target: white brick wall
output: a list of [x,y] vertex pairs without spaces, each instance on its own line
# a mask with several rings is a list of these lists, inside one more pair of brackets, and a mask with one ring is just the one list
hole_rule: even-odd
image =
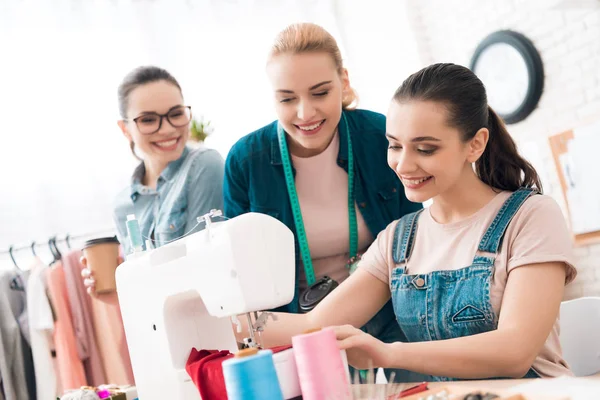
[[[548,178],[544,182],[546,193],[551,195],[564,207],[563,200],[547,140],[548,136],[583,125],[591,119],[600,119],[600,4],[576,8],[552,8],[553,1],[545,0],[407,0],[409,17],[418,45],[418,49],[423,65],[439,62],[452,62],[468,66],[472,55],[479,42],[491,32],[502,29],[511,29],[522,33],[531,39],[541,53],[546,75],[544,91],[538,109],[523,122],[508,127],[518,143],[535,142],[541,154],[542,164],[535,167],[546,169]],[[600,244],[576,249],[579,276],[575,282],[567,288],[566,298],[595,295],[600,297]]]

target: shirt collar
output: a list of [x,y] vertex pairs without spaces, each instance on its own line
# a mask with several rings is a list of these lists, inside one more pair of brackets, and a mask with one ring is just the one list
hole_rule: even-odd
[[130,195],[133,201],[135,201],[141,192],[143,187],[142,180],[145,173],[145,166],[142,161],[135,169],[132,175],[130,188],[131,190]]
[[177,173],[179,169],[190,152],[189,147],[185,146],[181,156],[177,160],[171,161],[163,171],[160,177],[167,181],[171,181]]
[[[135,169],[132,175],[131,180],[130,195],[133,201],[134,201],[138,198],[144,187],[142,181],[145,174],[145,166],[142,161]],[[181,166],[183,162],[190,152],[189,148],[186,146],[183,151],[182,155],[177,160],[170,162],[160,175],[159,180],[169,181],[174,177]]]

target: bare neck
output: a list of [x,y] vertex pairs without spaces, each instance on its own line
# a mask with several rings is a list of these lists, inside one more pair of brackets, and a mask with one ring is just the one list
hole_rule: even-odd
[[443,224],[455,222],[462,220],[475,213],[491,201],[497,194],[491,187],[480,180],[469,165],[459,182],[450,189],[433,198],[433,203],[430,209],[431,215],[437,222]]
[[145,171],[142,183],[147,186],[156,190],[158,179],[168,164],[164,163],[148,161],[144,161]]
[[307,158],[315,156],[320,154],[324,152],[329,146],[333,140],[337,132],[337,128],[331,136],[327,142],[317,148],[306,148],[302,146],[294,140],[291,136],[287,135],[288,140],[288,144],[291,154],[297,157],[303,158]]

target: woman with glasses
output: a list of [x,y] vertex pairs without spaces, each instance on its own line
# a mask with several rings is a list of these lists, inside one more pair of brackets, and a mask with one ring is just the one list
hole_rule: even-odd
[[[191,108],[184,103],[181,87],[173,76],[165,70],[154,66],[143,66],[129,73],[118,88],[119,111],[122,119],[117,122],[123,134],[129,141],[132,152],[141,162],[132,175],[131,184],[118,195],[114,207],[114,218],[118,237],[126,255],[132,251],[127,235],[126,223],[127,215],[134,214],[139,222],[144,242],[149,239],[155,248],[197,230],[197,217],[204,215],[212,209],[222,209],[223,159],[217,151],[205,148],[191,149],[185,145],[189,137],[189,125],[192,117]],[[84,269],[85,282],[89,292],[93,293],[94,281],[88,270]],[[81,259],[84,266],[87,260]]]

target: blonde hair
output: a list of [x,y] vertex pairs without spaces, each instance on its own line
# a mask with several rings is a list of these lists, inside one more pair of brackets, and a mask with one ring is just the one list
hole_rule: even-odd
[[[332,35],[320,26],[312,23],[299,23],[290,25],[278,34],[272,47],[269,59],[278,55],[287,53],[298,54],[310,52],[325,52],[331,56],[339,74],[343,73],[344,68],[341,53],[336,41]],[[342,100],[342,109],[351,109],[355,108],[358,101],[358,97],[354,89],[349,86]]]

